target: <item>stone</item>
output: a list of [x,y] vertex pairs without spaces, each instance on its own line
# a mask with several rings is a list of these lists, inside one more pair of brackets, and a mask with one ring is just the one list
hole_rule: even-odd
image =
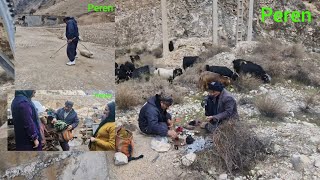
[[152,139],[151,142],[151,148],[156,151],[159,152],[165,152],[169,151],[169,150],[171,146],[172,145],[168,143],[168,139],[165,137],[156,137]]
[[266,88],[262,87],[260,87],[259,90],[260,90],[262,94],[264,94],[268,93],[268,90]]
[[320,153],[320,143],[317,147],[317,152]]
[[218,180],[227,180],[228,176],[227,174],[223,174],[219,175],[219,176]]
[[115,165],[123,165],[128,163],[128,159],[126,155],[120,152],[116,152],[118,153],[115,153],[114,159],[115,161]]
[[279,145],[275,144],[274,147],[274,152],[278,152],[281,148]]
[[316,161],[315,159],[314,166],[320,168],[320,159],[317,159]]
[[295,116],[294,112],[290,111],[289,113],[291,117],[294,117]]
[[305,167],[306,169],[308,165],[309,166],[311,163],[310,159],[307,156],[303,155],[293,155],[291,159],[291,164],[292,162],[293,168],[297,171],[303,171]]
[[86,50],[79,50],[81,55],[85,57],[91,58],[93,55],[94,54]]
[[196,158],[196,154],[194,153],[190,153],[182,157],[182,163],[183,165],[188,167],[189,166],[194,162]]
[[256,170],[252,170],[248,173],[253,176],[254,176],[256,172],[254,171]]

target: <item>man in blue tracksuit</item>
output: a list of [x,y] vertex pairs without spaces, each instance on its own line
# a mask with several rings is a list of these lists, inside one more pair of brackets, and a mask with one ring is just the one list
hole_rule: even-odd
[[67,49],[67,55],[70,61],[66,64],[70,66],[72,65],[75,65],[75,58],[77,54],[76,49],[77,49],[77,45],[79,40],[79,34],[78,30],[77,21],[72,17],[67,17],[63,19],[66,24],[66,36],[68,44]]

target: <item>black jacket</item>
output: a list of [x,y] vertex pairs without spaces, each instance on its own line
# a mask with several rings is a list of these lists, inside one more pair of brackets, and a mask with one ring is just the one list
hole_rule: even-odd
[[139,127],[141,131],[147,134],[153,134],[155,135],[166,136],[168,131],[167,119],[171,119],[171,115],[167,112],[162,110],[160,105],[160,101],[158,100],[157,96],[153,96],[144,104],[140,111],[138,120],[139,122]]

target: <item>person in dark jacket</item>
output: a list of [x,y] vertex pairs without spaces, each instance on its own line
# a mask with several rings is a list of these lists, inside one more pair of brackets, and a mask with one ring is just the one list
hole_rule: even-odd
[[42,151],[42,147],[41,143],[42,139],[40,131],[40,124],[37,111],[33,103],[32,102],[31,98],[34,97],[35,91],[33,90],[26,90],[22,91],[15,91],[15,97],[13,100],[11,105],[13,121],[15,137],[16,149],[18,151]]
[[205,98],[205,105],[204,103],[205,110],[205,114],[209,123],[205,123],[201,126],[204,126],[207,131],[212,133],[218,126],[219,125],[226,120],[233,119],[237,119],[239,118],[237,110],[237,106],[235,98],[226,90],[225,90],[223,85],[219,82],[213,82],[208,84],[208,91],[209,95]]
[[173,138],[177,138],[177,133],[173,130],[169,130],[169,127],[172,126],[171,116],[167,111],[168,107],[172,105],[173,101],[174,100],[170,97],[166,97],[163,95],[156,94],[156,95],[150,98],[149,99],[140,110],[139,117],[138,122],[139,120],[139,127],[142,132],[146,134],[157,135],[164,137],[165,136],[169,136]]
[[[58,109],[56,113],[55,114],[56,120],[61,120],[65,122],[68,126],[67,129],[71,131],[77,127],[79,123],[79,118],[78,120],[77,114],[73,108],[73,102],[69,101],[66,101],[65,103],[65,107],[63,108]],[[60,142],[60,146],[62,147],[63,151],[69,151],[70,148],[68,142],[64,141],[65,142]]]
[[70,66],[72,65],[75,65],[75,60],[77,53],[76,51],[78,42],[79,40],[79,34],[78,30],[77,21],[72,17],[67,17],[63,19],[66,24],[66,36],[68,44],[67,49],[67,55],[70,61],[66,64]]

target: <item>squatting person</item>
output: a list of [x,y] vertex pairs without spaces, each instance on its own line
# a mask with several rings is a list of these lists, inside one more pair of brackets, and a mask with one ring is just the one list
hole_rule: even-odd
[[[74,103],[70,101],[66,101],[65,103],[65,107],[58,109],[56,113],[55,114],[56,120],[61,120],[65,122],[68,126],[67,129],[71,131],[77,127],[79,123],[79,120],[77,114],[73,108]],[[69,145],[67,141],[62,141],[64,142],[59,142],[61,147],[63,150],[64,151],[69,151],[70,148]]]
[[167,109],[172,105],[173,101],[172,97],[163,95],[156,94],[156,95],[150,98],[149,99],[143,106],[140,111],[138,120],[139,122],[139,127],[142,132],[146,134],[154,135],[158,135],[163,137],[165,136],[169,136],[173,138],[177,138],[177,133],[173,130],[169,130],[172,125],[171,117],[170,113],[167,112]]
[[40,131],[40,121],[35,107],[31,99],[35,94],[35,90],[25,90],[23,91],[15,91],[15,98],[13,99],[11,107],[14,127],[15,138],[16,148],[17,151],[42,151],[42,144],[41,146],[42,137]]
[[67,55],[70,61],[66,64],[70,66],[72,65],[75,65],[75,60],[77,53],[78,52],[76,52],[79,39],[79,34],[78,30],[77,21],[72,17],[66,17],[62,20],[66,23],[66,36],[68,44],[67,49]]
[[237,110],[237,106],[235,98],[232,96],[230,92],[228,92],[220,82],[213,82],[208,84],[208,97],[207,95],[204,102],[205,114],[206,118],[208,122],[204,122],[201,126],[205,128],[207,131],[212,133],[218,126],[219,125],[225,121],[231,119],[235,119],[235,120],[239,118]]

